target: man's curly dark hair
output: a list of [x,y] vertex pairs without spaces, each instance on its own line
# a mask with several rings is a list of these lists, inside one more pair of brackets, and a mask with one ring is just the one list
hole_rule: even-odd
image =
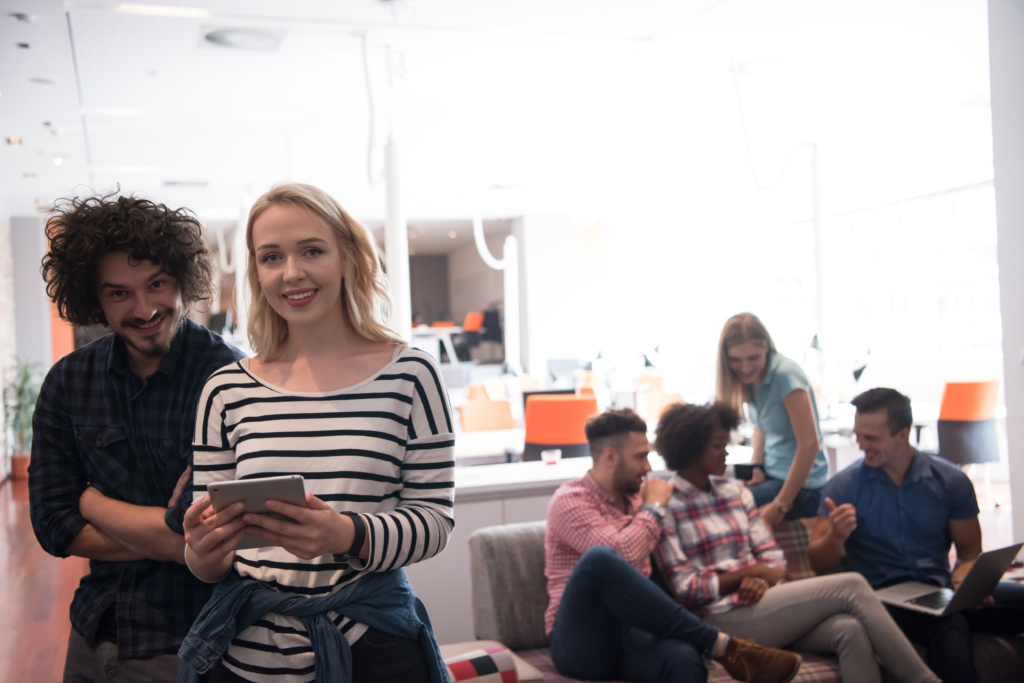
[[668,468],[675,471],[685,468],[702,457],[706,450],[715,428],[721,428],[731,432],[740,424],[740,414],[730,405],[723,402],[717,402],[705,406],[693,404],[679,404],[671,406],[663,412],[656,429],[655,448],[663,457]]
[[83,198],[73,197],[59,200],[47,223],[46,233],[49,240],[49,250],[43,259],[41,268],[48,296],[55,304],[61,318],[74,325],[108,324],[97,295],[96,269],[101,256],[113,251],[127,252],[132,259],[159,263],[175,281],[186,311],[194,303],[209,299],[214,291],[213,270],[209,251],[203,240],[201,222],[186,208],[173,210],[164,205],[133,196],[118,196],[116,191],[108,195]]

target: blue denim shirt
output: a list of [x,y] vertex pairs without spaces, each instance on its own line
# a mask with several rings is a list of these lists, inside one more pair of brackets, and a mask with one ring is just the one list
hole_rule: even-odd
[[[881,467],[869,467],[861,459],[832,478],[822,490],[822,497],[831,497],[837,506],[850,502],[857,510],[857,527],[845,542],[846,559],[850,569],[862,573],[874,589],[905,581],[920,581],[948,587],[951,575],[948,557],[952,541],[948,529],[948,521],[974,518],[980,513],[972,482],[958,467],[947,461],[918,451],[901,485],[897,486]],[[829,510],[823,501],[817,514],[827,519]]]
[[198,675],[210,670],[221,658],[236,635],[267,613],[301,617],[309,635],[314,652],[315,683],[350,683],[352,674],[351,649],[346,639],[325,612],[333,611],[394,636],[418,640],[429,665],[431,683],[450,683],[424,605],[414,594],[403,569],[370,573],[328,596],[310,597],[274,591],[253,580],[243,579],[234,571],[216,586],[211,597],[178,652],[182,661],[176,683],[198,683]]

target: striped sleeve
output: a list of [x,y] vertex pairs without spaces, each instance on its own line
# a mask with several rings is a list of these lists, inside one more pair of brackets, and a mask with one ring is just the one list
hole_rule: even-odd
[[412,406],[408,428],[409,434],[401,467],[402,486],[395,511],[364,515],[370,543],[370,552],[365,569],[371,571],[385,571],[428,559],[444,550],[454,526],[454,438],[451,419],[452,413],[439,368],[433,358],[419,350],[411,349],[405,352],[397,364],[401,375],[408,378],[412,392]]
[[205,384],[198,404],[195,431],[192,448],[193,486],[193,502],[205,496],[209,484],[221,481],[229,481],[236,479],[236,464],[234,448],[231,444],[224,421],[225,415],[225,393],[238,378],[239,373],[244,374],[236,363],[215,372]]

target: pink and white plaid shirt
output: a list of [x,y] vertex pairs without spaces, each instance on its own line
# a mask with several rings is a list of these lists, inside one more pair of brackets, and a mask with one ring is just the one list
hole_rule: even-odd
[[711,490],[705,493],[677,474],[670,480],[674,487],[668,506],[669,510],[662,523],[662,533],[656,557],[660,569],[678,601],[696,614],[712,614],[728,612],[737,606],[738,597],[735,592],[724,597],[719,594],[719,575],[758,563],[786,569],[784,556],[761,517],[750,490],[730,479],[711,478]]
[[553,627],[561,597],[568,579],[584,552],[595,545],[605,545],[617,552],[646,577],[651,575],[650,556],[657,546],[661,530],[656,516],[648,511],[639,509],[642,504],[642,493],[626,496],[627,508],[625,514],[618,509],[612,496],[600,488],[589,473],[579,479],[565,483],[556,491],[548,505],[545,541],[545,572],[549,597],[549,605],[545,614],[545,630],[549,635]]

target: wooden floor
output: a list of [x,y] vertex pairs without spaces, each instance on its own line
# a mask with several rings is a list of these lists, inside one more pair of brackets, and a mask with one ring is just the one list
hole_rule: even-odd
[[81,558],[58,559],[47,554],[40,547],[32,530],[29,513],[27,481],[0,483],[0,606],[0,683],[57,683],[61,681],[68,637],[70,632],[69,608],[72,597],[81,577],[88,572],[88,561]]
[[[30,523],[27,485],[24,481],[0,483],[0,606],[0,683],[58,683],[61,679],[68,635],[70,631],[69,605],[80,579],[88,570],[88,562],[80,558],[57,559],[45,553],[37,543]],[[993,484],[993,492],[1002,497],[1004,505],[998,509],[985,497],[979,495],[980,517],[986,550],[1012,544],[1012,532],[1008,484]]]

